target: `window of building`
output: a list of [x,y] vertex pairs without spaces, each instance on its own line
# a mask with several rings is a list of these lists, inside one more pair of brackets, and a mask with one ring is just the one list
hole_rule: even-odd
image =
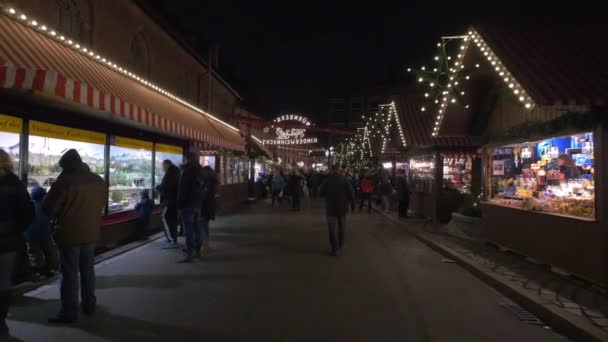
[[354,111],[361,111],[362,107],[361,104],[361,100],[357,98],[353,99],[351,99],[350,106],[351,110]]
[[4,115],[0,115],[0,148],[9,154],[13,160],[15,172],[19,176],[20,142],[20,134],[22,131],[22,120],[18,118]]
[[110,176],[109,201],[109,212],[114,212],[134,209],[135,204],[139,201],[141,190],[147,190],[151,191],[152,185],[152,154],[153,144],[150,142],[116,136],[111,138],[110,155],[110,167],[109,172]]
[[[160,184],[165,174],[162,164],[164,160],[169,160],[175,165],[179,167],[183,162],[183,149],[180,147],[168,145],[160,144],[155,144],[155,170],[154,174],[155,178],[155,185]],[[160,193],[155,191],[154,196],[155,203],[160,203]]]
[[[57,3],[59,15],[59,22],[58,29],[65,35],[77,40],[82,43],[90,43],[88,28],[88,26],[83,22],[81,10],[76,0],[57,0]],[[86,6],[86,2],[83,1],[82,4]]]
[[376,98],[373,98],[369,100],[368,109],[371,111],[377,111],[379,108],[380,100]]
[[595,219],[594,154],[594,140],[592,132],[576,135],[553,138],[539,141],[508,145],[489,149],[486,158],[487,163],[486,196],[489,203],[521,209],[580,218]]
[[149,63],[148,46],[143,34],[140,32],[136,34],[131,43],[129,58],[129,65],[131,69],[137,74],[144,77],[149,77]]
[[471,190],[472,164],[472,158],[469,156],[455,156],[451,157],[447,157],[443,158],[443,188],[448,191],[455,190],[464,194],[470,194]]
[[92,172],[97,174],[103,178],[105,175],[105,152],[106,134],[82,130],[35,121],[30,121],[29,126],[28,167],[28,190],[35,186],[41,186],[48,190],[56,180],[62,170],[59,165],[59,161],[63,154],[70,149],[76,149],[80,155],[84,163],[88,165]]
[[334,100],[333,105],[333,110],[336,111],[344,111],[345,109],[345,105],[343,100]]

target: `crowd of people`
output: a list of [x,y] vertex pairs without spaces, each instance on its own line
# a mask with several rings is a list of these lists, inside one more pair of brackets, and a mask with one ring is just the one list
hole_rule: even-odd
[[[14,172],[14,164],[9,154],[0,148],[0,337],[9,335],[6,319],[9,309],[15,268],[21,251],[26,250],[29,255],[24,259],[25,267],[46,278],[53,276],[59,266],[61,274],[60,287],[61,307],[57,316],[49,318],[50,323],[66,324],[77,321],[80,311],[86,315],[95,315],[96,307],[94,261],[96,244],[100,236],[101,217],[108,197],[108,188],[104,179],[92,172],[75,149],[70,149],[60,158],[61,173],[48,192],[43,187],[35,187],[28,193],[25,186]],[[209,222],[215,219],[215,197],[218,180],[212,168],[200,166],[196,152],[186,154],[186,163],[180,168],[167,159],[162,163],[165,174],[156,189],[161,195],[161,215],[168,248],[178,248],[178,225],[180,225],[186,238],[184,250],[185,258],[179,263],[189,263],[209,252]],[[144,190],[135,208],[137,215],[137,234],[139,238],[147,238],[154,205],[148,190]]]

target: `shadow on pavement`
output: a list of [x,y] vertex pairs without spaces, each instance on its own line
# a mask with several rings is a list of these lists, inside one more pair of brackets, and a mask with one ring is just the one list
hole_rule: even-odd
[[[237,336],[221,336],[209,332],[193,331],[188,328],[141,320],[129,317],[115,315],[98,305],[98,313],[93,317],[84,317],[77,323],[60,327],[64,329],[78,329],[101,338],[117,341],[186,341],[195,339],[206,338],[213,340],[235,339]],[[12,320],[39,324],[48,327],[55,326],[47,323],[47,318],[53,316],[59,308],[60,304],[59,299],[47,300],[29,297],[25,297],[18,301],[15,306],[10,319]],[[21,341],[14,337],[12,341]],[[36,310],[31,310],[34,306]]]

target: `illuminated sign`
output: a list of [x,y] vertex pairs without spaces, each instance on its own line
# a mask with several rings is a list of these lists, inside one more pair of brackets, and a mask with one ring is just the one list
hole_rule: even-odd
[[[265,133],[276,134],[276,137],[272,139],[263,139],[262,141],[264,145],[300,145],[317,143],[317,137],[306,137],[306,128],[292,128],[276,127],[272,126],[264,129]],[[279,123],[292,122],[299,124],[298,126],[304,125],[305,126],[311,126],[311,121],[307,118],[303,116],[294,114],[285,114],[274,119],[273,122]]]

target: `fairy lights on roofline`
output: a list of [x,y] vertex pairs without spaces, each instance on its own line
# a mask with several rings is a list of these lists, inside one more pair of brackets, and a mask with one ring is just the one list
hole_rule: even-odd
[[4,5],[0,5],[4,13],[10,17],[38,32],[46,35],[50,38],[74,50],[98,63],[119,73],[126,77],[130,78],[159,93],[219,123],[231,129],[236,132],[240,132],[240,130],[209,113],[176,96],[151,82],[131,72],[99,54],[79,44],[68,37],[60,35],[56,31],[12,7],[8,7]]

